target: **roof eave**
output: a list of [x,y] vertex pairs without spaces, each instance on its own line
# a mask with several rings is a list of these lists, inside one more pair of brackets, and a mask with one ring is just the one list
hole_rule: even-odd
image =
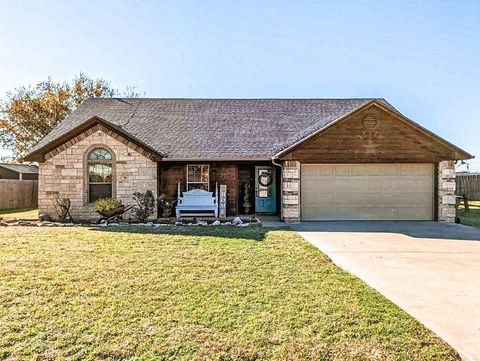
[[270,161],[271,157],[266,156],[264,157],[223,157],[213,158],[209,157],[187,158],[167,158],[169,157],[162,158],[161,162],[204,162],[227,161]]

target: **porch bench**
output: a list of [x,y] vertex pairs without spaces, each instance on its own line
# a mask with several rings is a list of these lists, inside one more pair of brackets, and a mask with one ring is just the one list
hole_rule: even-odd
[[213,216],[218,219],[218,205],[217,192],[213,196],[213,192],[209,192],[201,189],[196,189],[182,193],[180,190],[180,183],[178,186],[178,196],[176,210],[176,218],[181,218],[182,216],[189,217],[209,217]]

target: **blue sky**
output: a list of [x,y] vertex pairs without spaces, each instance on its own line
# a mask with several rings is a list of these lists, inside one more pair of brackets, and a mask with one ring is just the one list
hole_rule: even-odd
[[384,97],[403,113],[443,137],[477,156],[471,163],[471,169],[480,169],[480,1],[242,1],[16,1],[0,0],[0,97],[17,86],[32,84],[49,76],[58,81],[71,79],[81,71],[93,77],[103,77],[120,89],[132,84],[148,97],[227,97],[244,98],[267,97],[326,98],[333,97]]

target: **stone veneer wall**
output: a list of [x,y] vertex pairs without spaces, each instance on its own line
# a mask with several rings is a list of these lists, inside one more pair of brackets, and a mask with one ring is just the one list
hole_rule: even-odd
[[454,222],[456,215],[456,209],[455,205],[456,201],[455,196],[455,178],[454,161],[443,161],[438,164],[438,177],[437,208],[438,212],[437,217],[438,221],[447,222]]
[[94,210],[94,204],[88,204],[87,170],[85,161],[87,153],[97,146],[101,147],[103,145],[112,150],[114,154],[114,166],[113,197],[119,199],[125,204],[133,204],[132,194],[137,191],[145,192],[150,189],[157,197],[157,163],[128,146],[129,142],[116,134],[112,134],[106,129],[96,126],[93,130],[91,129],[46,155],[45,160],[39,164],[39,214],[45,213],[56,219],[57,215],[54,205],[54,198],[57,193],[60,198],[69,198],[71,202],[71,214],[77,220],[84,220],[97,219],[98,215]]
[[282,219],[286,222],[298,222],[301,220],[300,209],[300,180],[301,164],[297,161],[285,161],[282,165],[282,190],[281,194],[282,200]]

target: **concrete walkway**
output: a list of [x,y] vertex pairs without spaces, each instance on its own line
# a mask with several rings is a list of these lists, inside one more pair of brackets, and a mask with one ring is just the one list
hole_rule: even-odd
[[480,360],[480,229],[454,224],[448,224],[433,222],[380,222],[310,222],[293,225],[294,229],[299,232],[301,236],[327,254],[337,265],[356,275],[393,302],[416,318],[444,339],[467,360]]

